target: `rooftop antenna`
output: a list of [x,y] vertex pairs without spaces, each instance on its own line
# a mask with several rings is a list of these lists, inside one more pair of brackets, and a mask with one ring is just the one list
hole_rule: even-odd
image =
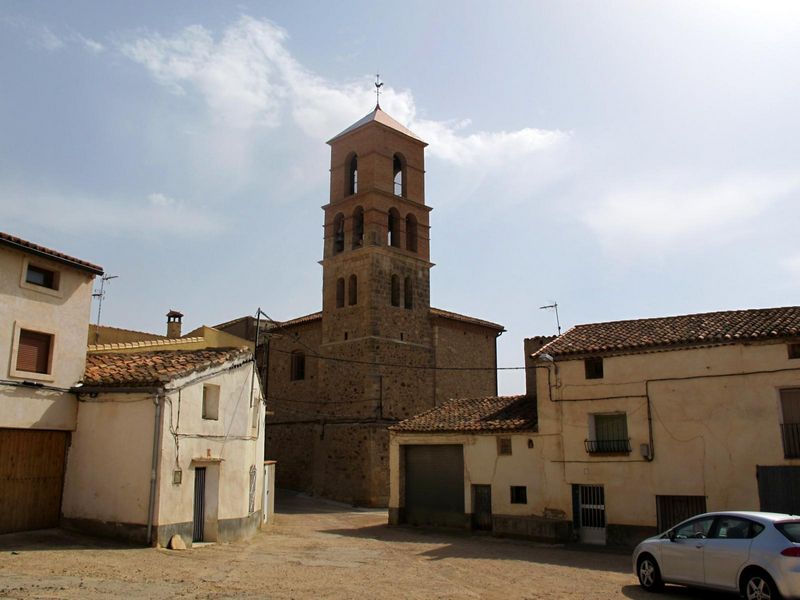
[[558,312],[558,305],[555,301],[551,304],[539,307],[541,309],[554,309],[557,323],[558,336],[562,335],[561,334],[561,330],[559,317]]
[[376,80],[374,84],[376,89],[376,109],[379,109],[380,107],[379,101],[380,97],[381,90],[379,89],[383,86],[383,82],[380,82],[380,75],[378,72],[376,75]]
[[120,276],[103,275],[101,278],[101,284],[100,289],[95,291],[92,295],[93,298],[98,298],[97,326],[101,325],[100,324],[100,320],[102,305],[103,300],[105,296],[105,292],[104,287],[105,282],[119,277]]

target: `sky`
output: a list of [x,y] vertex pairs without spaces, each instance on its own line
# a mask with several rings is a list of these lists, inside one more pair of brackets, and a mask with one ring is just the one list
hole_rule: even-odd
[[[499,367],[523,366],[523,338],[556,333],[555,312],[538,307],[557,303],[562,331],[576,324],[722,310],[797,305],[800,288],[800,3],[788,1],[526,1],[288,2],[52,2],[4,0],[0,5],[0,230],[101,265],[108,275],[101,324],[162,333],[170,308],[184,312],[184,331],[263,311],[280,321],[321,309],[322,206],[328,202],[330,155],[326,141],[373,109],[375,73],[384,81],[381,108],[426,140],[426,200],[431,212],[431,305],[503,324],[507,330],[498,340]],[[523,371],[502,372],[500,394],[524,392]]]

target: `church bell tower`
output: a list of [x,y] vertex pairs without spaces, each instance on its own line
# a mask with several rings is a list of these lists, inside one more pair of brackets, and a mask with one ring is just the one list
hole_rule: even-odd
[[328,142],[331,147],[330,202],[325,205],[323,275],[322,329],[321,349],[325,354],[341,356],[347,364],[328,363],[320,389],[338,401],[353,401],[350,410],[354,416],[393,420],[406,418],[433,406],[432,389],[433,344],[430,317],[430,281],[429,208],[425,203],[424,174],[424,142],[378,107]]

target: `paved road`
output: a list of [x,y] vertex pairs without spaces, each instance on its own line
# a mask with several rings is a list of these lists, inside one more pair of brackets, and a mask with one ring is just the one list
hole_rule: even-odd
[[697,599],[732,600],[735,596],[699,594],[673,587],[657,598],[640,590],[629,571],[628,556],[463,534],[448,534],[405,528],[387,528],[385,511],[359,510],[294,494],[281,495],[275,524],[246,543],[207,545],[183,551],[132,547],[67,533],[57,530],[0,536],[0,597],[5,598],[235,598],[315,599],[356,598],[460,599],[467,598],[537,599]]

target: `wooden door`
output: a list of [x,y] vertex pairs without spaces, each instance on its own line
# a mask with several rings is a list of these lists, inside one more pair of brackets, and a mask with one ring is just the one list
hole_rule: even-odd
[[0,533],[59,527],[68,432],[62,431],[0,429]]
[[479,530],[483,530],[492,531],[492,514],[491,491],[491,485],[472,485],[473,495],[473,528]]

